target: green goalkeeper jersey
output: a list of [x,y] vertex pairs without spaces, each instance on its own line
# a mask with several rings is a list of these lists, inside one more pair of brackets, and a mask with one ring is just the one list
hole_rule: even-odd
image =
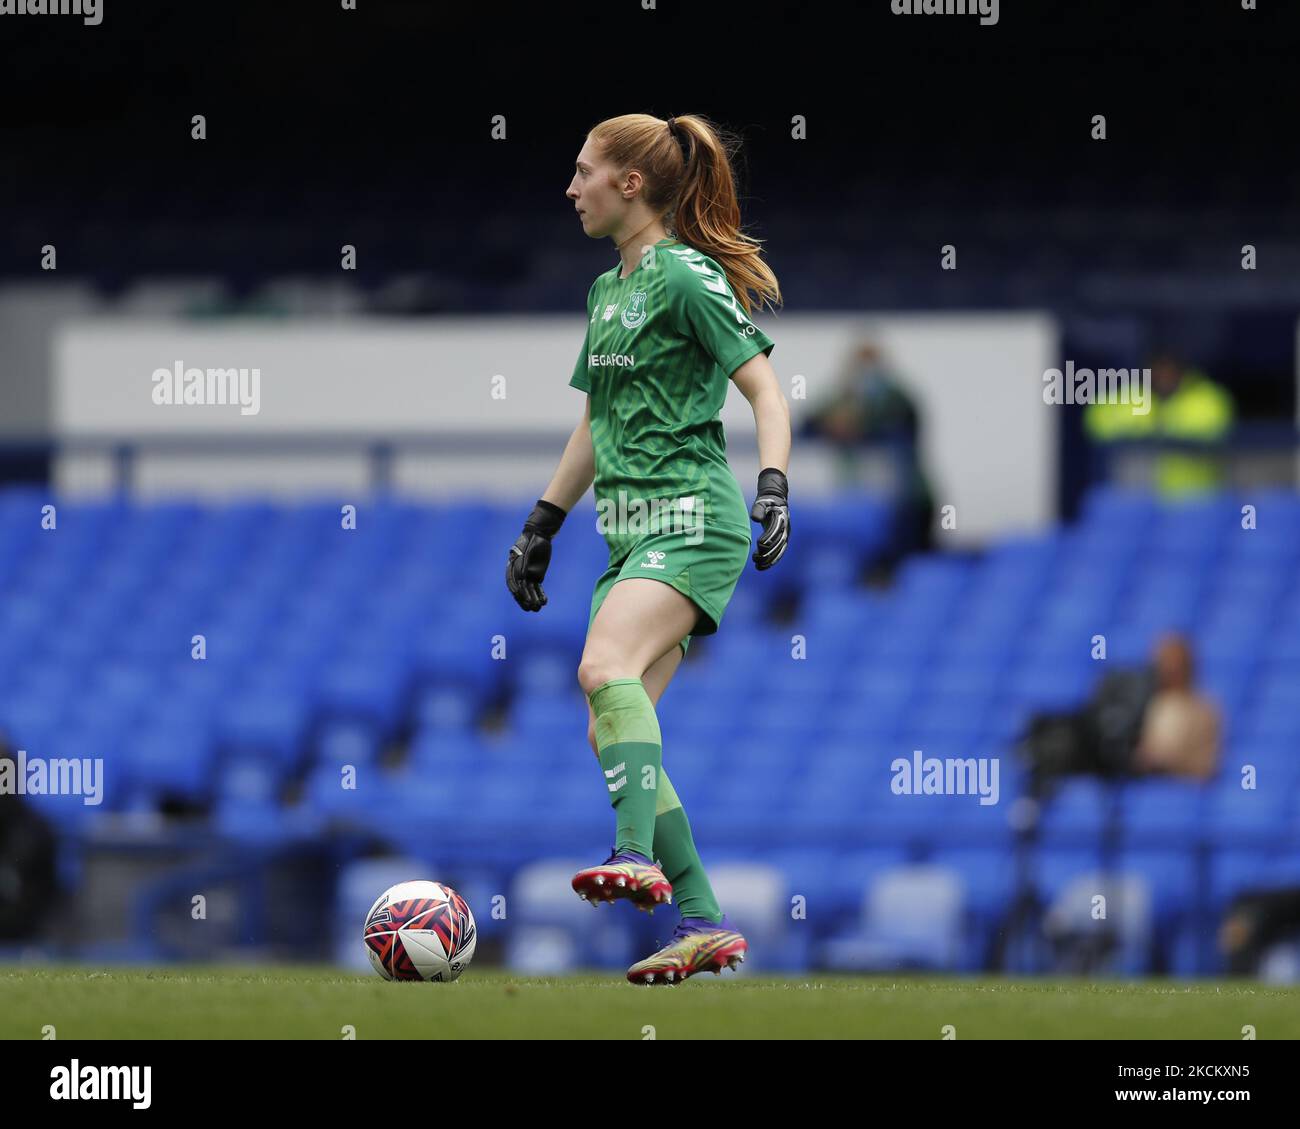
[[627,278],[620,278],[621,263],[597,278],[588,293],[588,330],[570,385],[589,394],[598,520],[615,560],[631,549],[646,533],[719,525],[750,532],[748,510],[726,457],[724,429],[720,416],[732,373],[759,351],[770,354],[775,344],[752,323],[736,299],[723,271],[713,259],[679,241],[666,237],[649,250]]

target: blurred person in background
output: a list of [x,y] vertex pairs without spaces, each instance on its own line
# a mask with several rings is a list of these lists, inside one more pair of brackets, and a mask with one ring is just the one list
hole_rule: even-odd
[[1182,635],[1170,634],[1158,641],[1154,656],[1155,691],[1147,705],[1133,760],[1133,770],[1138,773],[1160,773],[1206,780],[1214,776],[1218,767],[1221,724],[1217,707],[1194,688],[1194,660],[1190,644]]
[[1291,941],[1300,944],[1300,887],[1291,886],[1277,888],[1244,890],[1234,898],[1226,913],[1218,934],[1218,947],[1226,958],[1229,975],[1256,976],[1261,973],[1265,956],[1273,946]]
[[34,811],[16,791],[18,765],[10,747],[0,738],[0,941],[24,940],[34,937],[39,931],[48,910],[53,905],[56,889],[56,845],[54,835],[47,821]]
[[[1189,367],[1170,349],[1160,350],[1151,361],[1151,409],[1145,413],[1135,412],[1133,403],[1092,403],[1085,408],[1084,427],[1093,442],[1166,439],[1213,445],[1225,438],[1233,425],[1235,406],[1230,393],[1199,370]],[[1172,450],[1157,455],[1154,466],[1154,486],[1161,496],[1171,498],[1216,490],[1223,482],[1222,460],[1215,454]]]
[[864,341],[851,353],[832,392],[810,412],[800,430],[801,437],[821,438],[835,449],[840,485],[855,488],[864,484],[864,455],[871,450],[888,452],[893,466],[893,492],[896,509],[895,557],[933,548],[934,503],[931,489],[920,460],[921,416],[915,403],[875,342]]
[[1189,641],[1173,632],[1158,639],[1149,666],[1110,672],[1099,683],[1088,703],[1078,710],[1035,715],[1030,721],[1022,750],[1032,768],[1038,791],[1052,778],[1076,774],[1093,774],[1106,777],[1164,774],[1206,781],[1217,773],[1221,722],[1216,706],[1194,688],[1194,657]]

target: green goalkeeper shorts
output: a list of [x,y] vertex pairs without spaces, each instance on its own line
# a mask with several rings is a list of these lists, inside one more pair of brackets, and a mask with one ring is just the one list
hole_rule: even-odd
[[596,583],[591,603],[588,630],[610,589],[618,581],[634,577],[652,578],[671,585],[694,603],[700,611],[694,630],[680,642],[684,654],[691,635],[709,635],[716,632],[750,554],[752,538],[748,530],[709,524],[693,530],[651,534],[637,541],[623,558],[612,562]]

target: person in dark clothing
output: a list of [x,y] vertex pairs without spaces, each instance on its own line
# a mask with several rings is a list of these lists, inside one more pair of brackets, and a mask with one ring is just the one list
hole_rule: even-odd
[[1300,940],[1300,887],[1246,890],[1238,895],[1228,909],[1219,931],[1218,943],[1227,960],[1229,973],[1233,975],[1253,976],[1258,974],[1260,961],[1267,950],[1275,944],[1289,939]]
[[921,421],[919,410],[897,375],[888,366],[879,347],[870,341],[861,343],[851,355],[831,395],[815,407],[800,429],[801,436],[824,439],[836,448],[840,479],[843,485],[859,486],[862,478],[862,455],[868,450],[885,451],[891,458],[898,515],[895,533],[895,556],[933,548],[934,499],[920,457]]
[[[53,902],[56,889],[56,838],[48,822],[30,807],[21,796],[9,790],[0,789],[0,941],[24,940],[37,935]],[[13,779],[16,767],[10,747],[0,739],[0,762],[8,761],[3,777]]]

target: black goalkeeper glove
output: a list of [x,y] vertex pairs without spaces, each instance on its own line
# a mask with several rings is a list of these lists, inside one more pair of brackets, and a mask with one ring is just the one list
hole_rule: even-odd
[[758,480],[757,496],[750,513],[751,520],[762,524],[763,530],[757,542],[756,550],[752,558],[758,570],[765,570],[775,564],[785,552],[788,543],[789,531],[788,483],[784,473],[774,468],[761,470]]
[[541,586],[551,558],[551,539],[559,530],[566,516],[566,511],[540,498],[524,525],[522,533],[510,550],[506,568],[506,584],[522,610],[537,612],[548,602]]

